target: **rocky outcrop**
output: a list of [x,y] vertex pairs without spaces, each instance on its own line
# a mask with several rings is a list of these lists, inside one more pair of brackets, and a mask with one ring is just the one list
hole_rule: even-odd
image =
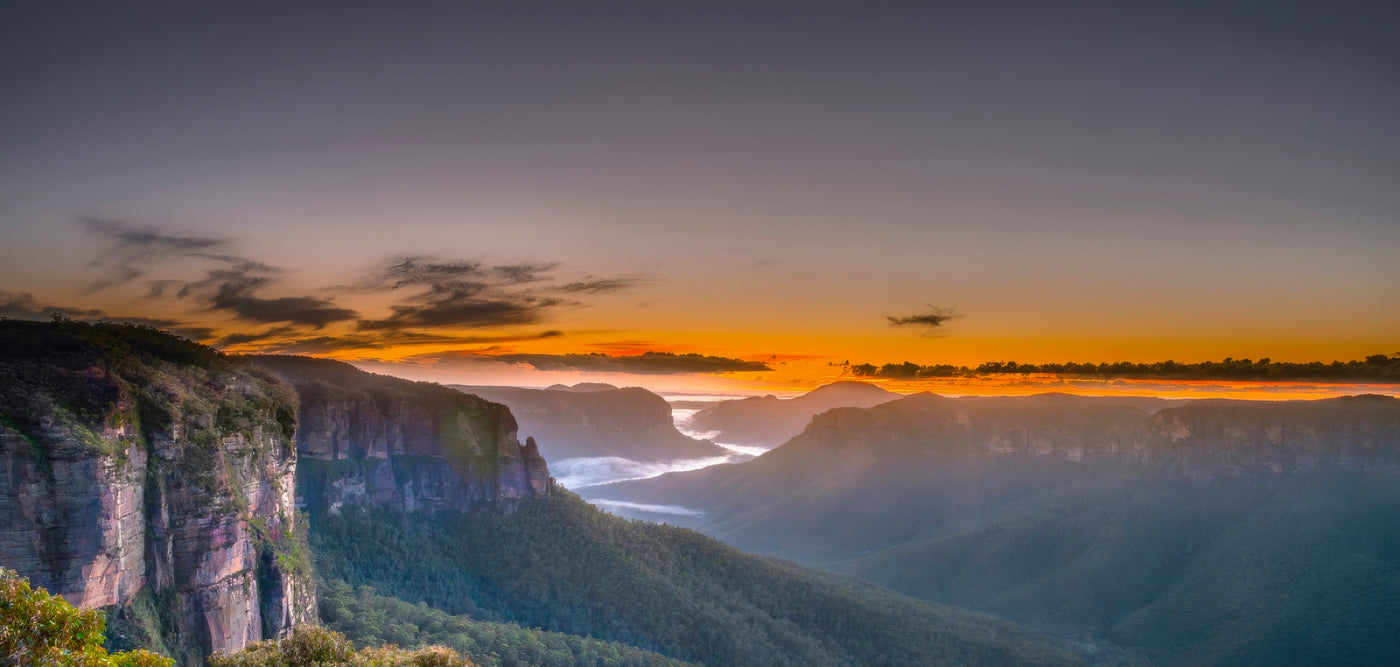
[[520,444],[515,420],[508,407],[436,385],[371,374],[337,361],[271,356],[251,358],[255,364],[288,379],[301,399],[301,418],[295,439],[301,458],[298,491],[301,504],[312,512],[340,512],[347,506],[366,504],[391,506],[404,510],[513,511],[522,500],[549,495],[553,484],[545,460],[532,440]]
[[[297,456],[292,440],[297,399],[286,389],[205,349],[177,339],[147,339],[155,332],[109,325],[4,323],[7,351],[0,359],[0,531],[0,562],[77,605],[109,611],[109,634],[113,642],[154,646],[188,663],[199,663],[209,651],[232,651],[315,618],[314,584],[293,501]],[[161,600],[158,618],[141,618],[132,606]]]
[[646,462],[728,455],[729,451],[711,442],[688,437],[678,431],[673,423],[671,406],[660,396],[640,387],[619,388],[604,384],[594,383],[567,387],[557,385],[544,390],[512,387],[451,385],[455,389],[507,405],[519,421],[521,431],[540,440],[549,459],[556,462],[573,457],[617,457]]

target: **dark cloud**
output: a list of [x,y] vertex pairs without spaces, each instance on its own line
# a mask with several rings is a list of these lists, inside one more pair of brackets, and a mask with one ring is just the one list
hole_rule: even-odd
[[702,355],[697,353],[679,354],[660,352],[647,352],[639,355],[611,356],[599,353],[587,354],[530,354],[526,353],[492,354],[477,352],[459,352],[455,353],[421,355],[412,359],[440,364],[460,363],[465,364],[492,363],[525,364],[542,371],[578,371],[608,373],[653,374],[718,374],[772,370],[764,363],[731,358]]
[[319,328],[335,322],[353,321],[361,316],[355,310],[337,307],[330,299],[307,296],[268,297],[261,293],[283,273],[282,269],[256,260],[224,252],[229,245],[227,240],[212,237],[172,234],[155,227],[142,227],[111,219],[88,217],[80,221],[88,232],[107,241],[108,247],[101,258],[92,264],[110,275],[93,283],[88,291],[96,291],[131,282],[147,274],[150,268],[174,257],[191,258],[214,264],[215,268],[207,269],[204,279],[192,281],[158,279],[149,281],[148,298],[161,298],[173,290],[177,299],[193,298],[209,310],[224,311],[243,321],[258,323],[288,323]]
[[91,264],[105,271],[108,275],[90,284],[87,291],[94,292],[129,283],[145,275],[151,263],[174,256],[188,256],[227,246],[227,240],[211,237],[171,234],[150,226],[135,226],[119,220],[86,216],[79,221],[89,234],[103,239],[107,245],[101,258]]
[[514,300],[486,300],[471,298],[460,298],[450,295],[421,305],[400,305],[392,307],[393,313],[389,318],[380,320],[361,320],[357,325],[360,330],[408,329],[413,328],[459,327],[469,328],[535,324],[542,320],[544,310],[560,304],[560,300],[521,295],[513,296]]
[[277,278],[283,271],[277,267],[240,257],[221,255],[205,255],[204,258],[229,264],[219,268],[208,270],[204,279],[184,284],[177,293],[178,298],[194,297],[203,301],[208,309],[226,311],[243,321],[261,323],[276,323],[283,322],[321,328],[331,323],[356,320],[360,315],[357,311],[338,307],[329,299],[308,296],[264,297],[258,293]]
[[114,251],[125,256],[145,256],[203,251],[224,246],[228,240],[211,237],[189,236],[166,233],[158,228],[149,226],[136,227],[122,221],[106,218],[86,217],[79,220],[89,233],[106,238],[111,241]]
[[887,316],[886,318],[892,326],[909,326],[940,327],[957,316],[952,308],[944,308],[928,305],[928,312],[909,316]]
[[482,264],[476,261],[462,260],[442,260],[427,256],[399,256],[390,260],[383,269],[377,272],[368,285],[369,289],[398,289],[406,287],[424,285],[436,285],[446,281],[460,280],[466,277],[480,277],[485,275]]
[[566,293],[580,293],[595,294],[622,290],[630,288],[642,282],[642,279],[634,278],[590,278],[565,284],[558,287],[558,291]]
[[219,341],[219,345],[233,345],[256,344],[258,351],[263,353],[316,354],[348,350],[374,350],[414,344],[449,344],[453,345],[488,344],[534,340],[562,336],[563,332],[556,330],[529,333],[488,336],[455,336],[421,332],[392,330],[372,333],[361,333],[338,336],[298,336],[291,327],[281,327],[260,333],[230,334]]
[[226,289],[222,288],[211,304],[213,308],[231,312],[240,319],[253,322],[267,323],[288,322],[320,328],[335,322],[354,320],[360,316],[356,310],[334,307],[332,301],[311,297],[293,297],[261,298],[245,292],[239,292],[236,288]]
[[212,337],[212,329],[188,326],[178,321],[143,317],[129,317],[111,316],[101,309],[84,309],[40,304],[30,293],[0,291],[0,318],[31,320],[40,320],[49,319],[57,315],[83,321],[93,321],[151,327],[167,331],[197,341],[207,340]]
[[547,262],[489,265],[476,260],[448,259],[422,255],[395,256],[356,286],[335,288],[347,292],[403,292],[404,296],[391,307],[391,315],[381,319],[363,319],[356,324],[359,332],[443,328],[482,328],[536,324],[545,320],[552,308],[579,304],[561,296],[572,293],[596,293],[624,289],[638,281],[630,278],[589,279],[558,286],[552,284],[559,262]]
[[[81,221],[89,233],[107,240],[108,249],[94,265],[109,274],[91,285],[93,291],[137,281],[162,262],[177,257],[204,263],[205,277],[188,281],[153,275],[147,282],[147,297],[189,299],[208,311],[222,311],[245,323],[282,324],[320,329],[335,323],[355,322],[356,336],[317,337],[319,345],[346,345],[358,341],[371,348],[390,339],[385,332],[458,328],[482,328],[531,325],[545,321],[553,308],[583,305],[566,297],[571,294],[595,294],[625,289],[641,281],[635,278],[587,278],[559,285],[553,273],[561,266],[556,262],[489,264],[477,260],[446,259],[425,255],[404,255],[391,258],[355,284],[321,290],[318,295],[269,295],[285,271],[281,268],[227,252],[230,243],[219,238],[171,234],[154,227],[139,227],[111,219],[87,218]],[[335,295],[393,293],[398,297],[386,318],[365,318],[355,310],[337,305]],[[301,340],[293,333],[270,328],[270,333],[232,333],[219,342],[226,345],[245,345],[278,340]]]
[[559,267],[561,263],[555,262],[547,263],[531,263],[511,265],[494,266],[493,271],[509,284],[519,284],[536,282],[553,279],[552,277],[543,275]]

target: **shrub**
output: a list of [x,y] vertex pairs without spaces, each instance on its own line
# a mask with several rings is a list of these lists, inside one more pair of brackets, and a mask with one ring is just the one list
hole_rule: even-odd
[[106,621],[99,611],[78,609],[42,588],[33,589],[27,580],[12,570],[0,568],[0,663],[17,666],[94,667],[172,667],[173,660],[145,650],[139,650],[109,655],[102,645]]

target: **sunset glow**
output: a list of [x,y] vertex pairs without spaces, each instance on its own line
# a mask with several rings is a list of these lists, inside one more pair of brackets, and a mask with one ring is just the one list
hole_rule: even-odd
[[[308,35],[276,28],[296,16],[180,8],[96,11],[75,18],[34,8],[9,17],[6,43],[32,57],[5,59],[12,103],[0,109],[0,226],[0,317],[126,320],[158,326],[232,352],[320,355],[415,379],[544,385],[572,377],[687,391],[798,392],[847,375],[843,365],[1201,361],[1240,358],[1333,362],[1400,353],[1400,233],[1394,188],[1397,100],[1365,43],[1292,40],[1290,23],[1249,27],[1257,44],[1154,9],[1131,21],[1065,11],[1016,26],[990,14],[899,9],[721,17],[697,32],[684,11],[655,10],[637,25],[457,8],[432,21],[372,16],[349,6]],[[891,385],[899,391],[1153,393],[1176,396],[1323,397],[1344,386],[1192,386],[995,378]],[[1135,30],[1156,20],[1166,32]]]

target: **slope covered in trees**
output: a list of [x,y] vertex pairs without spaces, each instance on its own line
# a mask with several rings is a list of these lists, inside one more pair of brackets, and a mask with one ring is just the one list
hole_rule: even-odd
[[392,592],[398,597],[455,613],[626,643],[683,660],[719,665],[782,665],[1075,664],[1078,658],[1049,642],[989,617],[919,602],[872,586],[741,552],[688,530],[623,520],[597,510],[566,491],[522,507],[516,514],[438,512],[406,514],[382,508],[314,518],[312,538],[321,575]]
[[575,635],[532,629],[513,623],[501,623],[477,620],[465,615],[453,615],[422,603],[414,604],[378,594],[372,587],[362,586],[356,589],[341,581],[333,581],[321,587],[318,593],[322,620],[329,628],[343,633],[358,646],[373,647],[392,645],[415,647],[440,645],[457,651],[482,667],[683,667],[691,664],[623,644]]

